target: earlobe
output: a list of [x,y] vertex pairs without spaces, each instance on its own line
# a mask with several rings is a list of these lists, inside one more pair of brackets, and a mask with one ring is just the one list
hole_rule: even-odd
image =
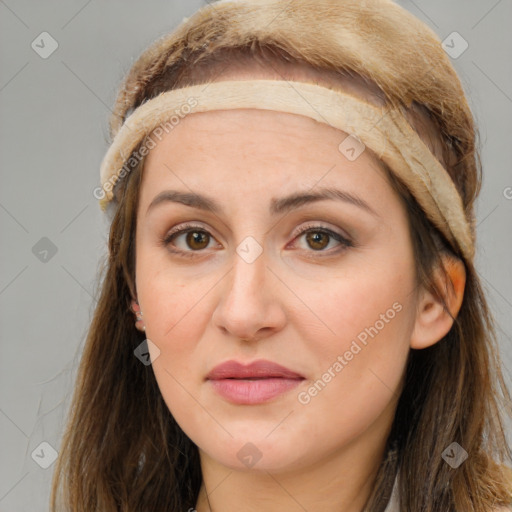
[[132,300],[131,303],[131,309],[134,314],[135,314],[136,320],[135,324],[136,328],[140,331],[145,331],[145,327],[142,312],[137,300]]
[[[435,273],[435,282],[441,296],[423,289],[419,297],[417,314],[414,328],[411,338],[411,348],[422,349],[433,345],[442,339],[450,330],[462,304],[466,280],[466,273],[464,263],[460,260],[445,255],[443,262],[446,273],[446,280],[442,269],[438,268]],[[442,301],[446,302],[446,309]]]

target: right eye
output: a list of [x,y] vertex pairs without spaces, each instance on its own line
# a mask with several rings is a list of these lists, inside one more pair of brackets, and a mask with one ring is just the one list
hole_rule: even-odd
[[175,254],[180,254],[187,257],[192,257],[196,251],[196,253],[208,248],[210,242],[214,239],[212,235],[201,226],[190,224],[186,224],[175,227],[171,232],[167,233],[162,241],[162,244]]

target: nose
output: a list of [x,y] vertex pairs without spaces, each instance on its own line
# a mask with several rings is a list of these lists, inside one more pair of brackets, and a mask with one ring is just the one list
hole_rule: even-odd
[[250,341],[267,337],[280,331],[285,325],[286,317],[282,302],[282,284],[270,268],[264,252],[256,260],[249,263],[235,253],[233,259],[233,267],[226,277],[220,290],[220,299],[214,311],[212,319],[215,326],[223,331],[224,335],[229,335],[234,338]]

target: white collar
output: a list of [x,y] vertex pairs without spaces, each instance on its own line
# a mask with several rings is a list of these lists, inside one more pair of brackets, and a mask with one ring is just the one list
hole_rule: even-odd
[[[399,506],[398,479],[398,475],[397,474],[392,492],[392,494],[387,506],[384,512],[399,512],[400,509]],[[512,507],[503,506],[505,507],[498,507],[493,510],[496,512],[512,512]]]
[[386,508],[384,512],[399,512],[399,504],[398,483],[398,475],[396,476],[394,484],[391,497]]

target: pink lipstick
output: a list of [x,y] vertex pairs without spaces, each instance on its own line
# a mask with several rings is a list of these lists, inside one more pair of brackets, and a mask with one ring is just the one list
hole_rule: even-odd
[[217,366],[210,371],[206,378],[212,385],[215,391],[232,403],[249,405],[263,403],[296,387],[305,377],[287,368],[267,360],[260,360],[244,365],[234,360],[230,360]]

